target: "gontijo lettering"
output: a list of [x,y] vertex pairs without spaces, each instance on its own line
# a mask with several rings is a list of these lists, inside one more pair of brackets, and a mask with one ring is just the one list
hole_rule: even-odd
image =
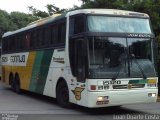
[[17,55],[13,56],[7,57],[2,57],[2,62],[6,62],[19,63],[25,62],[25,55]]

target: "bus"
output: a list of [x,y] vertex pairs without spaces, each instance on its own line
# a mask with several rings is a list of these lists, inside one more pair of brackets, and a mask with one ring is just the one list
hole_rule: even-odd
[[19,93],[21,89],[32,92],[55,98],[62,107],[69,107],[74,104],[91,108],[96,108],[112,106],[119,106],[127,104],[142,103],[149,103],[156,102],[158,91],[157,85],[158,79],[155,67],[155,56],[154,54],[155,38],[154,34],[151,28],[150,20],[148,15],[144,13],[120,10],[108,9],[81,9],[58,15],[54,15],[44,19],[32,23],[25,27],[15,31],[8,32],[3,35],[2,46],[2,81],[11,87],[15,91]]
[[0,47],[0,81],[1,79],[2,72],[1,65],[1,45]]

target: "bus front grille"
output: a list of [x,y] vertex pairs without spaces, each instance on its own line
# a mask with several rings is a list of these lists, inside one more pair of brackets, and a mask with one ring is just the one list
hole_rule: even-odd
[[113,89],[126,89],[139,88],[144,88],[145,86],[145,84],[128,84],[124,85],[113,85]]

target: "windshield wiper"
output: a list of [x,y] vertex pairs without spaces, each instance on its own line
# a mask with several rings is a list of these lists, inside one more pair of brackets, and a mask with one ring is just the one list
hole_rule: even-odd
[[119,75],[119,74],[121,70],[122,66],[120,66],[120,68],[118,72],[116,72],[115,76],[114,76],[110,79],[114,80],[112,81],[116,80]]
[[136,64],[141,72],[144,79],[148,78],[147,77],[144,72],[142,68],[135,57],[135,55],[133,54],[131,54],[131,60],[133,58]]
[[116,74],[110,79],[115,80],[116,80],[119,75],[119,74],[121,71],[121,70],[125,64],[125,70],[126,68],[126,57],[122,60],[124,60],[124,63],[121,62],[120,66],[118,67],[120,67],[118,72],[116,72]]

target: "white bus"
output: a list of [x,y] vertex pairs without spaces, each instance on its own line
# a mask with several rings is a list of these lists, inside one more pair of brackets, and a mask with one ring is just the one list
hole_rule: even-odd
[[156,102],[158,89],[157,88],[158,77],[155,70],[153,49],[154,45],[154,35],[150,25],[150,20],[147,14],[135,12],[109,9],[83,9],[72,11],[62,15],[54,16],[35,22],[21,29],[14,31],[5,33],[3,36],[2,47],[2,81],[11,86],[13,90],[19,93],[21,89],[56,98],[59,104],[63,107],[69,107],[71,103],[91,108],[114,106],[118,106],[126,104],[145,103]]

